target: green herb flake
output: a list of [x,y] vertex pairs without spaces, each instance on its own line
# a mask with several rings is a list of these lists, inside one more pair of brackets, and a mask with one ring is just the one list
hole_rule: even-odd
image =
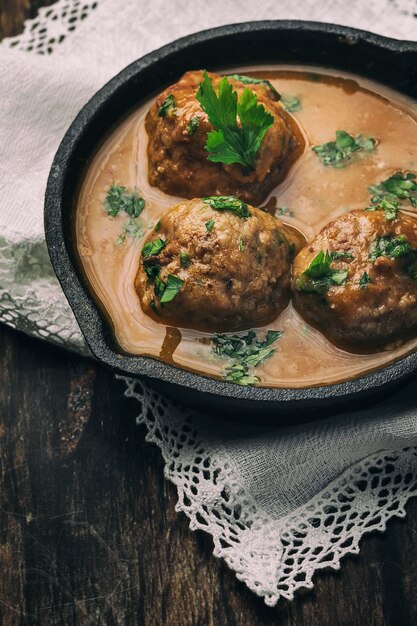
[[204,71],[204,77],[199,86],[196,97],[215,130],[208,133],[206,147],[210,161],[228,164],[237,163],[250,170],[254,170],[256,157],[268,128],[275,122],[272,114],[265,110],[264,106],[258,103],[257,95],[248,88],[244,89],[239,99],[236,91],[226,77],[222,78],[219,84],[217,95],[206,71]]
[[205,223],[206,230],[210,233],[212,231],[215,224],[215,221],[212,219]]
[[380,257],[398,258],[407,256],[413,250],[405,235],[394,236],[390,234],[388,235],[378,237],[372,242],[368,258],[373,261]]
[[331,268],[332,259],[331,255],[327,250],[326,252],[320,251],[314,258],[307,269],[296,279],[296,288],[300,291],[307,293],[324,295],[330,287],[343,285],[347,281],[348,274],[348,270],[336,270]]
[[260,84],[265,86],[271,91],[274,96],[276,100],[280,100],[281,97],[279,93],[269,80],[265,79],[262,79],[251,77],[244,75],[232,74],[227,77],[236,80],[246,85],[255,84]]
[[366,288],[368,284],[372,283],[372,281],[368,273],[366,272],[364,272],[361,277],[359,281],[359,284],[361,288]]
[[276,215],[283,216],[294,217],[295,214],[294,211],[287,207],[278,207],[276,211]]
[[109,216],[116,217],[120,212],[124,212],[132,218],[137,218],[142,212],[145,206],[145,201],[139,194],[137,190],[129,192],[126,187],[113,184],[108,190],[104,204],[104,208]]
[[234,213],[238,216],[245,219],[251,215],[247,204],[241,200],[234,196],[213,196],[211,197],[206,197],[202,199],[204,203],[209,205],[212,208],[218,211],[228,211]]
[[152,299],[149,304],[150,307],[155,314],[159,316],[160,314],[160,313],[158,309],[154,300]]
[[333,251],[330,253],[332,261],[340,260],[344,260],[348,259],[351,260],[355,258],[353,254],[349,252],[339,251]]
[[379,202],[368,207],[365,210],[369,212],[374,211],[383,210],[385,213],[385,217],[387,221],[392,221],[396,219],[399,208],[399,202],[390,200],[386,198],[382,198]]
[[157,113],[159,117],[166,117],[166,116],[170,117],[174,115],[176,109],[175,100],[174,96],[171,94],[167,96],[162,104],[158,109]]
[[181,289],[185,281],[175,275],[171,274],[168,275],[164,290],[160,298],[160,303],[163,304],[170,302],[175,298]]
[[337,167],[344,167],[352,158],[355,152],[361,151],[370,153],[374,151],[377,143],[375,139],[359,135],[355,138],[345,131],[336,131],[336,140],[313,147],[313,151],[316,153],[323,165]]
[[245,244],[244,244],[242,236],[240,236],[239,239],[239,250],[242,254],[244,252],[245,248]]
[[149,242],[148,242],[143,246],[141,254],[145,259],[152,256],[157,255],[164,249],[167,244],[167,241],[160,238]]
[[157,220],[159,221],[155,224],[154,231],[157,232],[160,230],[161,222],[161,220]]
[[180,254],[180,262],[181,266],[185,268],[189,267],[190,263],[190,257],[188,253],[182,252]]
[[153,282],[155,278],[156,277],[157,277],[161,269],[161,266],[159,265],[148,262],[144,262],[144,270],[149,279]]
[[412,207],[417,208],[417,192],[416,173],[398,171],[392,176],[378,184],[369,187],[369,191],[371,195],[371,201],[374,205],[378,205],[385,201],[393,204],[397,204],[397,210],[399,204],[403,205],[403,201],[408,201]]
[[255,385],[260,381],[259,377],[253,374],[252,369],[258,366],[273,355],[277,350],[271,346],[283,335],[283,331],[268,330],[263,341],[258,340],[256,333],[250,330],[246,335],[238,335],[216,334],[212,339],[214,352],[218,357],[230,359],[231,363],[224,371],[224,376],[225,380],[242,385]]
[[282,97],[281,102],[283,106],[286,111],[292,113],[300,111],[302,107],[301,101],[299,97],[294,95],[288,95],[284,94]]
[[200,117],[197,116],[192,118],[188,124],[187,129],[187,131],[188,135],[192,136],[197,130],[199,126],[200,121]]

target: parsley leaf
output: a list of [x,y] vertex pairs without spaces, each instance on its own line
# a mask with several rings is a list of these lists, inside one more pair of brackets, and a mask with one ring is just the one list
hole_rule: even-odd
[[182,252],[180,254],[180,263],[182,267],[187,268],[190,264],[190,257],[188,253]]
[[283,331],[268,330],[263,341],[258,340],[255,331],[250,331],[245,335],[236,335],[218,334],[214,335],[212,339],[214,352],[217,356],[230,359],[232,362],[230,366],[226,367],[224,374],[225,380],[242,385],[255,385],[261,378],[252,374],[250,368],[256,367],[269,358],[276,352],[275,348],[271,347],[273,343],[283,335]]
[[157,307],[154,299],[152,299],[149,304],[150,308],[152,309],[155,314],[159,316],[160,314],[160,313]]
[[276,100],[280,100],[281,96],[269,80],[265,79],[260,79],[243,75],[236,74],[232,74],[227,76],[244,84],[261,84],[266,86],[272,93],[276,99]]
[[241,200],[234,196],[212,196],[203,198],[202,201],[210,206],[214,209],[220,211],[227,211],[235,213],[238,216],[242,218],[248,218],[251,214],[247,204]]
[[167,244],[167,241],[162,239],[163,238],[158,238],[158,239],[148,242],[143,246],[141,254],[145,259],[152,256],[157,255],[164,249]]
[[371,152],[375,150],[376,144],[376,140],[372,138],[368,138],[358,134],[355,138],[345,131],[336,131],[336,140],[313,147],[313,151],[316,153],[323,165],[337,167],[344,167],[346,163],[352,159],[354,153],[360,151]]
[[215,221],[212,219],[205,223],[205,225],[207,232],[211,232],[212,231],[215,224]]
[[276,215],[292,217],[294,217],[295,214],[293,210],[292,210],[287,207],[278,207],[276,211]]
[[337,251],[333,251],[330,253],[332,261],[333,260],[353,259],[354,259],[354,255],[353,254],[349,252]]
[[382,198],[379,202],[368,207],[365,210],[369,212],[374,211],[383,210],[385,213],[385,217],[387,221],[391,221],[396,219],[399,207],[399,201],[392,201],[387,198]]
[[176,108],[174,96],[171,94],[167,96],[162,104],[158,109],[157,113],[159,117],[172,117],[175,113]]
[[[240,97],[239,102],[237,93],[226,77],[220,81],[217,95],[208,74],[204,70],[204,78],[199,87],[196,97],[208,117],[209,121],[215,129],[208,134],[205,148],[209,153],[208,157],[210,161],[228,164],[238,163],[247,168],[254,169],[256,156],[267,131],[274,121],[273,115],[266,110],[262,104],[258,104],[257,95],[246,87]],[[240,122],[238,126],[238,115]]]
[[245,248],[245,244],[244,244],[242,236],[240,236],[239,239],[239,250],[240,252],[244,252]]
[[309,266],[296,280],[296,288],[300,291],[307,293],[320,294],[326,293],[329,288],[334,285],[341,285],[346,282],[348,275],[348,270],[333,270],[330,266],[332,261],[332,257],[328,251],[324,252],[320,251],[312,261]]
[[408,200],[413,207],[417,209],[417,192],[416,173],[398,171],[390,177],[377,185],[370,186],[369,190],[372,195],[371,200],[372,204],[381,204],[383,200],[394,204],[397,203],[397,209],[398,207],[398,201],[404,200]]
[[283,106],[286,111],[291,113],[300,111],[302,107],[300,98],[296,96],[287,95],[283,94],[281,101]]
[[196,131],[198,128],[200,121],[200,117],[197,116],[192,118],[191,119],[188,124],[187,129],[188,135],[193,135]]
[[366,286],[372,282],[371,278],[370,277],[366,271],[362,274],[362,275],[359,281],[360,287],[362,288],[366,288]]
[[160,303],[162,304],[167,303],[173,300],[177,295],[184,284],[184,280],[175,275],[171,274],[167,276],[167,281],[165,285],[164,290],[160,298]]
[[377,237],[372,243],[368,257],[371,260],[375,260],[380,257],[384,257],[397,258],[406,256],[413,250],[405,235],[395,236],[389,233],[389,235]]
[[116,185],[113,184],[108,190],[104,205],[105,210],[110,217],[115,217],[122,211],[131,217],[136,218],[142,213],[145,205],[145,201],[139,194],[137,190],[128,193],[126,186]]

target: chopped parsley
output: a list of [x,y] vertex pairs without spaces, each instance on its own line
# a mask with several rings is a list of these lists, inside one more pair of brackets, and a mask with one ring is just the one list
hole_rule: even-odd
[[338,260],[350,259],[354,259],[354,255],[353,254],[349,252],[339,251],[332,251],[330,254],[331,258],[333,261]]
[[175,275],[171,274],[167,276],[167,281],[164,285],[164,289],[160,297],[160,303],[162,304],[167,303],[173,300],[177,295],[184,284],[184,280]]
[[385,217],[387,221],[391,221],[396,219],[399,207],[399,202],[390,200],[386,198],[382,198],[381,200],[365,209],[367,212],[374,211],[383,210],[385,213]]
[[149,304],[150,308],[152,309],[155,314],[159,316],[160,314],[160,313],[158,309],[154,300],[155,299],[152,299]]
[[271,346],[283,335],[283,331],[268,330],[263,341],[258,340],[255,332],[251,330],[245,335],[236,335],[218,334],[214,335],[212,339],[214,352],[217,356],[229,359],[232,363],[224,370],[224,376],[225,380],[242,385],[256,385],[260,380],[259,376],[253,375],[251,370],[259,365],[272,356],[277,350]]
[[331,286],[344,284],[347,280],[348,274],[348,270],[335,270],[330,267],[332,260],[331,254],[327,251],[326,252],[320,251],[314,258],[307,269],[296,279],[296,288],[300,291],[307,293],[318,294],[324,295]]
[[300,98],[296,96],[288,95],[283,94],[285,95],[282,96],[281,102],[283,106],[286,111],[291,113],[300,111],[302,107]]
[[200,117],[196,116],[197,117],[193,117],[188,124],[187,129],[188,135],[193,135],[196,131],[198,128],[200,121]]
[[204,203],[209,205],[212,208],[219,211],[227,211],[235,213],[238,216],[242,218],[248,218],[251,214],[247,204],[234,196],[212,196],[210,197],[206,197],[202,199]]
[[380,257],[398,258],[407,256],[413,250],[405,235],[394,236],[390,234],[383,236],[379,236],[372,242],[368,258],[373,261]]
[[190,264],[190,257],[188,253],[182,252],[180,254],[180,263],[182,267],[187,268]]
[[417,208],[417,192],[416,173],[398,171],[393,175],[387,179],[376,185],[370,186],[369,190],[371,194],[371,202],[376,205],[380,205],[384,201],[394,204],[403,204],[401,201],[408,201],[415,208]]
[[166,117],[166,116],[170,117],[174,114],[176,109],[175,100],[174,96],[171,94],[167,96],[162,104],[158,109],[157,113],[159,117]]
[[245,248],[245,247],[242,236],[240,236],[239,239],[239,250],[240,252],[244,252]]
[[279,207],[278,209],[277,207],[276,215],[292,217],[294,217],[294,211],[290,209],[287,207]]
[[368,273],[365,271],[362,275],[359,281],[360,287],[362,288],[366,288],[366,286],[372,282],[372,281]]
[[205,225],[207,232],[211,232],[212,231],[215,224],[215,221],[212,219],[205,223]]
[[160,271],[161,267],[160,265],[149,262],[145,262],[147,263],[144,263],[144,270],[149,279],[152,281],[158,276]]
[[237,163],[250,170],[254,169],[256,156],[268,129],[274,122],[274,118],[272,114],[265,110],[264,106],[258,103],[257,95],[248,88],[244,89],[239,99],[236,91],[226,77],[222,78],[219,84],[217,95],[206,71],[204,69],[204,77],[199,86],[196,97],[215,130],[208,132],[206,147],[210,161],[228,164]]
[[144,258],[148,258],[152,256],[157,255],[164,249],[167,244],[167,241],[162,239],[163,238],[158,238],[145,244],[142,249],[142,255]]
[[104,209],[110,217],[117,217],[120,213],[124,213],[129,218],[123,227],[123,231],[116,241],[116,245],[121,245],[125,242],[127,237],[140,237],[143,233],[143,223],[138,219],[142,212],[145,206],[145,200],[141,197],[136,189],[129,191],[125,186],[112,184],[109,188],[104,203]]
[[272,93],[275,96],[276,100],[280,100],[281,96],[276,89],[269,80],[265,79],[260,79],[243,75],[236,74],[232,74],[227,77],[238,81],[246,85],[251,84],[260,84],[266,86]]
[[161,220],[157,220],[159,221],[155,224],[154,231],[156,232],[160,230]]
[[316,153],[323,165],[337,167],[344,167],[352,158],[355,152],[363,151],[369,153],[374,151],[376,146],[376,140],[372,138],[361,135],[354,137],[342,130],[343,131],[336,131],[336,140],[332,141],[313,147],[313,151]]

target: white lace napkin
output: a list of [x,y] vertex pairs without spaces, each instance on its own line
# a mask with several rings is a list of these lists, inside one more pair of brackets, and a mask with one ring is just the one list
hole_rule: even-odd
[[[368,530],[383,530],[389,517],[404,515],[404,504],[417,490],[417,414],[414,408],[415,384],[372,409],[286,430],[217,423],[173,405],[141,383],[127,378],[127,395],[140,399],[143,409],[138,419],[148,427],[148,438],[159,446],[166,462],[165,473],[178,487],[178,508],[189,516],[191,529],[200,528],[213,535],[215,555],[223,558],[242,580],[271,606],[282,596],[292,598],[297,587],[311,587],[313,572],[324,567],[338,568],[342,555],[357,551],[360,538]],[[61,0],[49,8],[40,10],[39,17],[26,24],[24,35],[0,43],[0,319],[11,326],[84,353],[86,346],[48,262],[43,236],[42,215],[45,184],[52,159],[65,130],[79,109],[109,78],[135,58],[179,36],[211,26],[246,20],[290,18],[329,21],[370,29],[382,34],[411,39],[415,37],[417,0],[352,0],[347,4],[345,0],[274,1],[212,0],[209,5],[201,0],[145,3],[131,0]]]

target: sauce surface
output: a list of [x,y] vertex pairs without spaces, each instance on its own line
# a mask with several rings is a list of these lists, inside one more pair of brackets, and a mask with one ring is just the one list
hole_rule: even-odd
[[[283,96],[298,96],[302,108],[293,114],[305,139],[305,151],[292,166],[285,180],[274,189],[262,206],[310,240],[328,222],[347,211],[368,206],[370,202],[369,185],[377,184],[399,170],[417,171],[417,105],[406,97],[383,86],[352,75],[316,68],[269,67],[233,68],[226,73],[238,73],[269,79]],[[115,128],[92,159],[80,191],[76,214],[76,240],[81,262],[92,289],[112,322],[116,340],[124,352],[152,356],[206,375],[223,377],[228,361],[213,354],[211,334],[185,329],[170,328],[154,321],[143,313],[134,285],[142,242],[164,212],[181,200],[149,185],[147,174],[147,137],[143,120],[152,101],[147,101]],[[321,333],[305,323],[290,305],[272,324],[256,330],[261,338],[268,329],[284,331],[275,345],[276,353],[255,369],[261,385],[276,387],[299,387],[328,384],[352,378],[381,367],[417,348],[417,338],[379,353],[369,354],[352,354],[336,348]],[[342,168],[324,167],[311,147],[334,140],[336,130],[344,130],[354,136],[360,134],[377,138],[378,144],[376,152],[356,158]],[[121,241],[120,236],[126,224],[126,216],[109,217],[103,207],[108,189],[113,184],[138,189],[147,204],[140,218],[144,228]]]

